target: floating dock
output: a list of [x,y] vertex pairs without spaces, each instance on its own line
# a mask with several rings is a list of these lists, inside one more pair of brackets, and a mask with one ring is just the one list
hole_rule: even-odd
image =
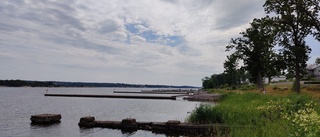
[[176,100],[176,96],[138,96],[122,95],[101,95],[85,94],[44,94],[44,96],[62,97],[82,97],[99,98],[117,98],[134,99],[163,99]]
[[115,91],[112,93],[127,93],[125,94],[129,93],[132,94],[130,93],[135,94],[189,94],[189,92],[172,92],[174,91],[170,92],[137,92],[123,91]]
[[199,90],[189,90],[175,89],[158,89],[156,90],[141,90],[141,92],[146,93],[168,93],[172,92],[179,93],[186,93],[186,94],[190,93],[194,93],[198,91]]
[[156,133],[173,134],[179,134],[186,135],[191,134],[212,135],[216,135],[218,131],[223,134],[227,134],[229,131],[229,126],[214,124],[195,124],[181,123],[180,121],[174,120],[170,120],[166,122],[137,122],[134,118],[130,118],[124,119],[121,121],[96,121],[94,117],[91,116],[81,117],[79,124],[78,122],[79,127],[93,128],[96,127],[104,128],[119,129],[126,131],[146,130],[151,131]]
[[34,124],[51,124],[60,122],[61,116],[61,114],[39,114],[37,115],[32,115],[30,119],[33,125]]

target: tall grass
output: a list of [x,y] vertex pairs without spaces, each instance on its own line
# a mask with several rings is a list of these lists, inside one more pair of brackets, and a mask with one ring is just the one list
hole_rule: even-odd
[[[214,106],[206,104],[202,104],[195,109],[188,118],[187,121],[191,123],[221,123],[226,124],[231,127],[228,136],[267,136],[265,137],[274,136],[320,136],[320,110],[318,105],[310,96],[293,94],[285,97],[257,94],[259,93],[245,93],[241,94],[237,93],[226,93],[220,103]],[[311,123],[311,120],[316,122]]]

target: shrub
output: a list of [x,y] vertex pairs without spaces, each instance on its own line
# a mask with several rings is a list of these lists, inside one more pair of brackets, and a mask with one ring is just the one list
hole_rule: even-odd
[[221,114],[213,109],[212,105],[206,104],[200,104],[200,106],[195,108],[192,112],[188,119],[187,120],[188,122],[193,123],[201,124],[208,123],[222,123]]

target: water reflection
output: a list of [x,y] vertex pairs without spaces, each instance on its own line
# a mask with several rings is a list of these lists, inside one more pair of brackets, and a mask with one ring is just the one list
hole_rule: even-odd
[[123,129],[121,129],[121,134],[122,132],[123,136],[128,137],[134,135],[137,131],[137,130]]
[[87,136],[94,133],[94,129],[92,128],[86,128],[82,127],[81,129],[80,127],[80,132],[81,136]]
[[58,122],[49,124],[38,124],[30,123],[31,128],[39,128],[52,127],[60,126],[61,121]]

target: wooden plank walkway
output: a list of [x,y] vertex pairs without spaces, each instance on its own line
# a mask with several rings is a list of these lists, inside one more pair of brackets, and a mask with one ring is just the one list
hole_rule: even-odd
[[176,100],[176,97],[174,96],[138,96],[122,95],[102,95],[86,94],[44,94],[44,96],[61,97],[82,97],[99,98],[118,98],[135,99],[161,99]]
[[95,120],[95,118],[91,116],[81,117],[79,124],[78,122],[79,127],[91,128],[98,127],[103,128],[120,129],[125,131],[129,131],[144,130],[151,131],[157,133],[171,134],[186,135],[194,134],[201,135],[216,135],[217,133],[218,132],[222,134],[226,134],[230,132],[230,127],[226,125],[216,124],[195,124],[181,123],[180,121],[174,120],[170,120],[166,122],[137,122],[134,118],[130,118],[124,119],[121,121],[99,121]]
[[137,94],[188,94],[188,92],[137,92],[123,91],[115,91],[112,93],[128,93],[132,94],[130,93]]

